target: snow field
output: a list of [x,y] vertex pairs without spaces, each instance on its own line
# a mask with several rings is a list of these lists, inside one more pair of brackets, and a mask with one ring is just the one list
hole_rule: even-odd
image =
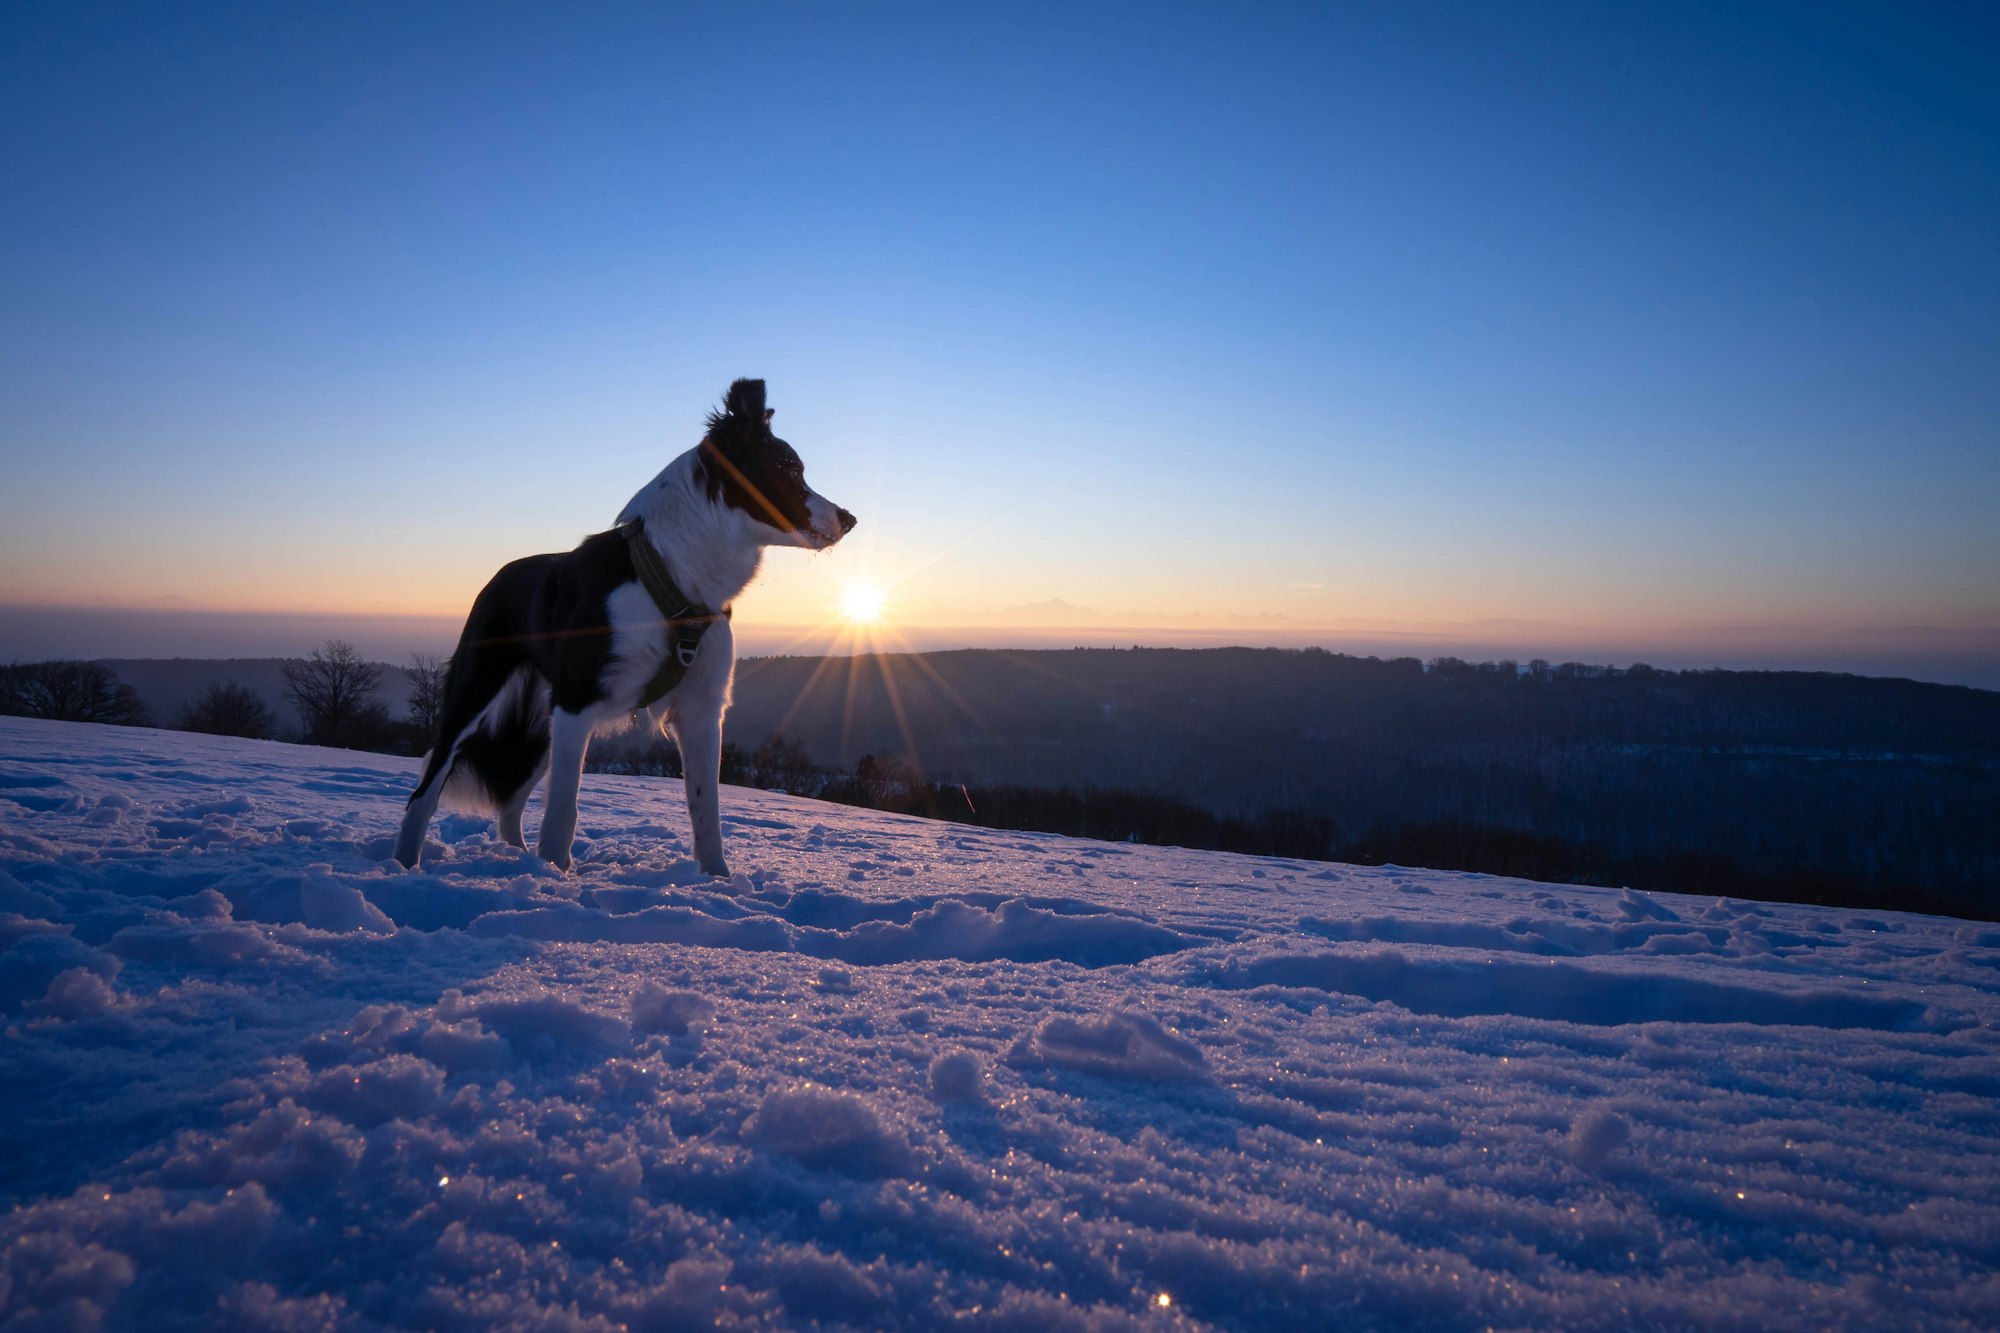
[[6,1084],[0,1308],[9,1327],[583,1329],[778,1326],[1085,1328],[1814,1326],[1991,1327],[2000,1321],[2000,928],[1952,921],[1140,847],[961,828],[731,789],[723,806],[734,879],[712,882],[693,868],[678,782],[586,776],[576,874],[565,877],[495,841],[487,820],[445,817],[417,874],[386,860],[414,761],[199,736],[0,719],[0,1069]]

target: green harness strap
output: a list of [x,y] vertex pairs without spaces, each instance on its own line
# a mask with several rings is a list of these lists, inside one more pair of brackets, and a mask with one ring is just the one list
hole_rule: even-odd
[[694,661],[703,636],[718,618],[728,619],[732,612],[727,606],[718,613],[696,605],[680,591],[655,547],[645,538],[643,520],[635,519],[623,527],[636,576],[666,620],[667,649],[658,669],[643,690],[639,707],[650,707],[681,683]]

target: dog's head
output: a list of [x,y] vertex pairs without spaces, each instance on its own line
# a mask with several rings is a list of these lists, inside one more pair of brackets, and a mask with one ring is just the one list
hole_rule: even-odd
[[723,409],[709,416],[699,456],[709,497],[732,508],[769,533],[759,532],[766,545],[791,545],[817,550],[832,546],[857,524],[855,516],[812,490],[805,482],[803,464],[795,450],[771,431],[772,410],[765,406],[765,385],[762,379],[739,379],[730,386]]

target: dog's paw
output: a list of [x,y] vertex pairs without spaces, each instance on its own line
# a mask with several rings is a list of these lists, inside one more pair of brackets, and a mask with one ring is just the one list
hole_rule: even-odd
[[719,857],[711,861],[705,860],[700,863],[700,869],[705,873],[716,878],[725,879],[730,878],[731,872],[726,862]]

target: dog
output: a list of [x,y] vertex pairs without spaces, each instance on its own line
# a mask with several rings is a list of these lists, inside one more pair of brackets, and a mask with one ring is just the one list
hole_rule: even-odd
[[729,387],[722,410],[710,413],[700,444],[673,460],[625,505],[615,529],[587,537],[571,552],[528,556],[505,565],[477,595],[447,671],[438,729],[400,827],[394,855],[407,869],[418,865],[425,833],[440,801],[496,814],[499,836],[525,851],[521,820],[528,798],[546,774],[547,792],[536,852],[565,873],[571,866],[581,768],[592,735],[622,728],[641,707],[653,706],[661,729],[671,729],[681,754],[696,857],[703,872],[726,877],[718,792],[722,721],[729,699],[735,659],[729,605],[754,578],[766,547],[826,549],[853,530],[857,518],[808,487],[798,453],[773,434],[764,381],[740,378]]

